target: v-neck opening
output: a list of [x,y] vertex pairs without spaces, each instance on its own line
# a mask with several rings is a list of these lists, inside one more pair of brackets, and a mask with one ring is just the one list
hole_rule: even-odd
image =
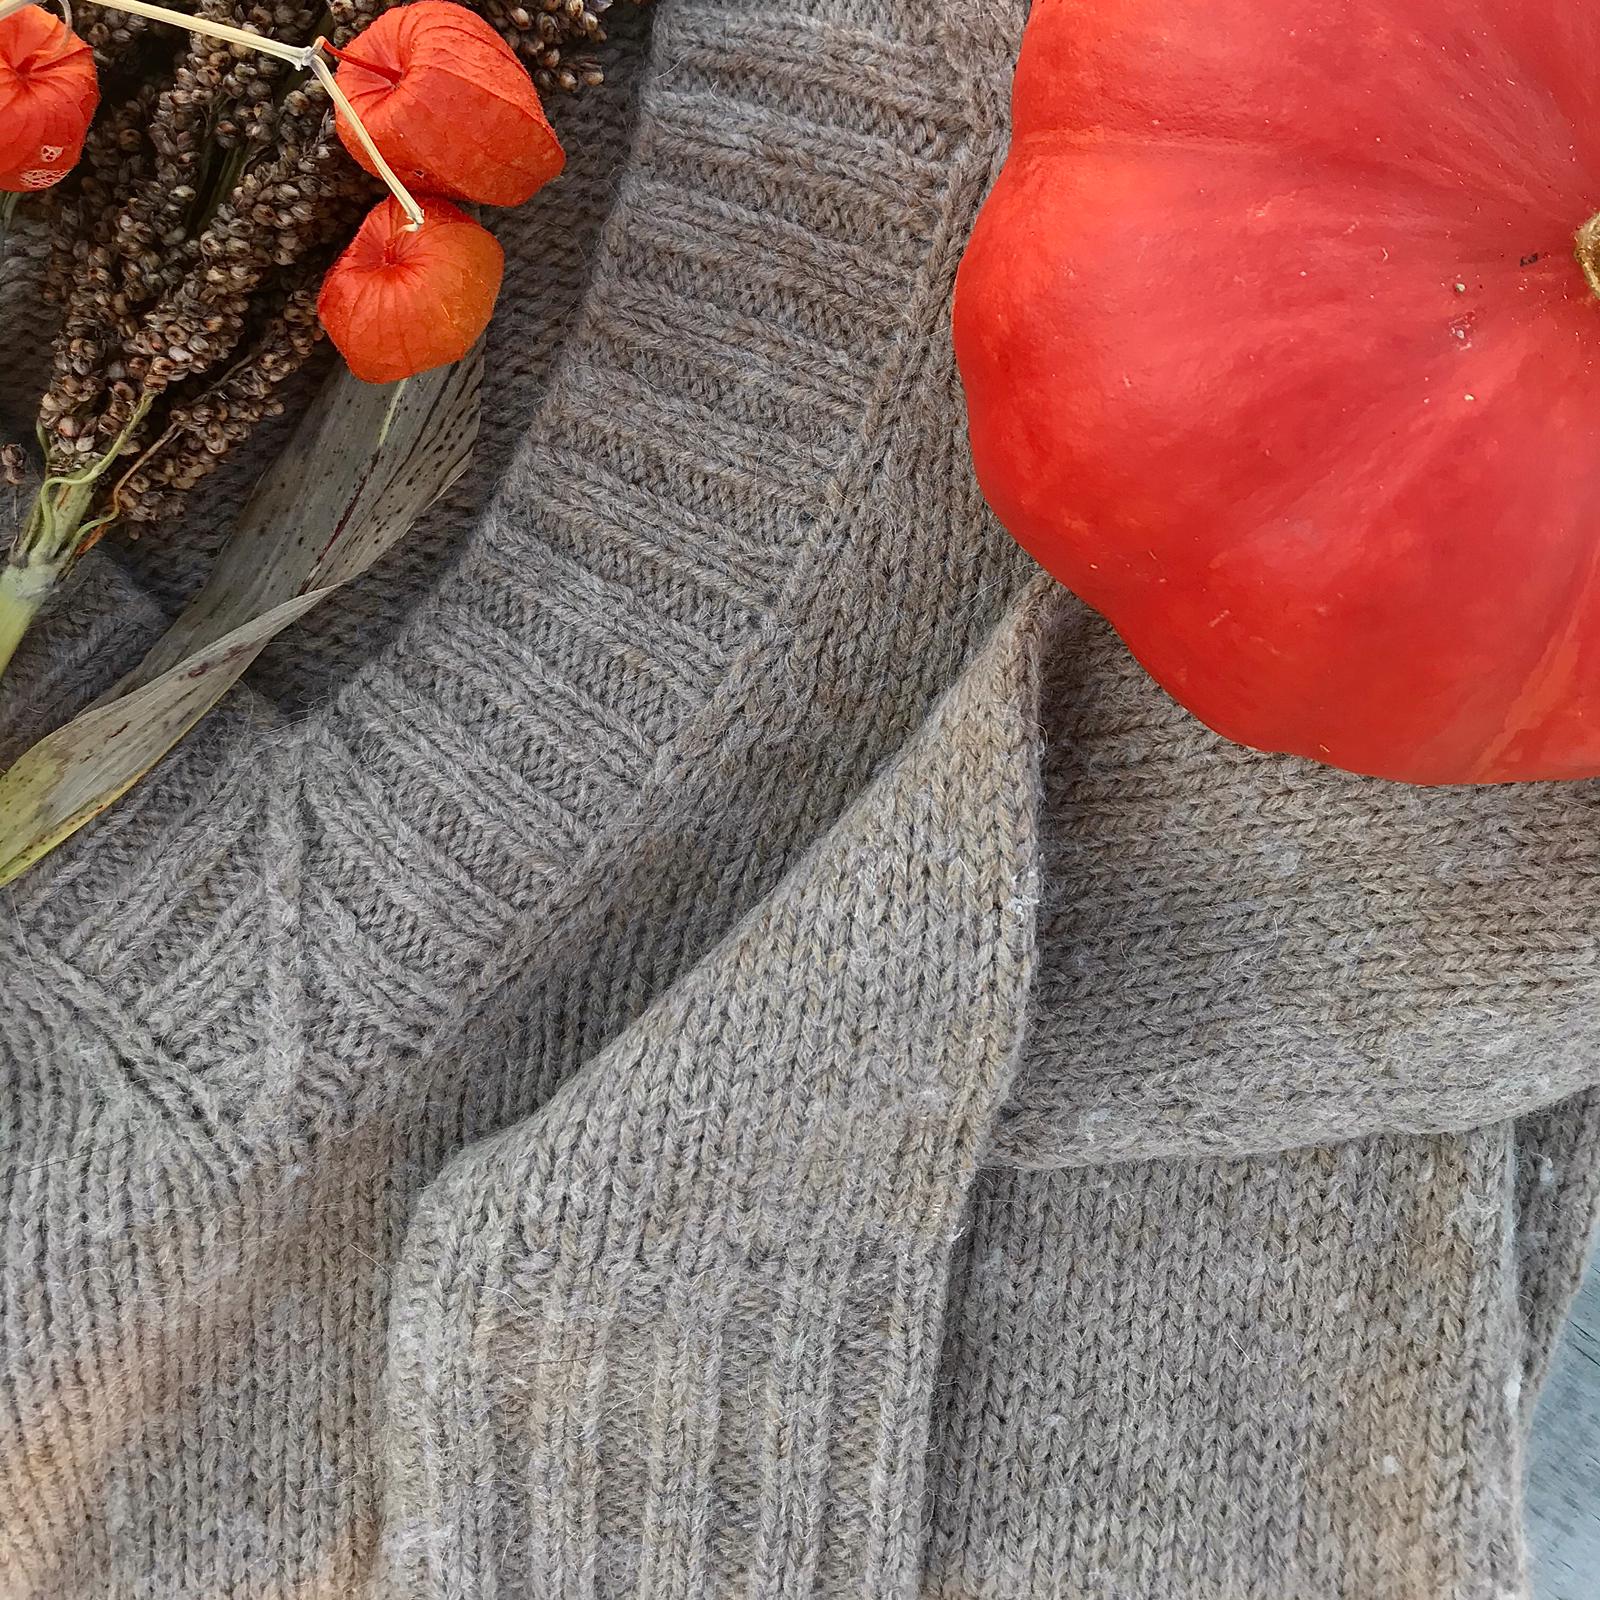
[[[542,404],[457,559],[388,643],[303,721],[255,723],[247,702],[220,709],[121,809],[20,885],[19,906],[52,898],[45,920],[84,944],[85,960],[127,973],[125,1005],[141,1004],[118,906],[202,847],[209,862],[158,963],[267,961],[258,986],[184,1052],[182,1070],[260,1082],[256,1056],[282,1054],[274,1017],[315,1015],[316,1070],[430,1049],[437,1027],[526,945],[527,925],[557,914],[561,882],[637,812],[649,782],[668,782],[716,709],[730,670],[780,691],[785,643],[825,591],[831,539],[864,537],[856,511],[907,382],[923,387],[932,354],[946,368],[948,279],[991,160],[991,111],[967,97],[987,69],[952,46],[948,21],[907,13],[869,27],[779,7],[710,4],[661,9],[630,155]],[[216,910],[241,898],[256,921],[225,948]],[[903,583],[877,548],[856,579],[888,594]],[[816,130],[850,162],[805,158]],[[180,802],[198,773],[204,799]],[[960,403],[940,392],[954,427]]]

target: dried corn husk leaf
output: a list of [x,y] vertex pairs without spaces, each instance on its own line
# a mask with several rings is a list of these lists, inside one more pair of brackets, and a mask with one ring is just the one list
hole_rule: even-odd
[[213,707],[275,635],[385,553],[465,469],[477,431],[481,352],[476,350],[462,362],[385,389],[363,384],[341,368],[334,373],[299,429],[252,494],[204,589],[138,666],[109,695],[31,748],[0,779],[0,884],[9,882],[127,792]]

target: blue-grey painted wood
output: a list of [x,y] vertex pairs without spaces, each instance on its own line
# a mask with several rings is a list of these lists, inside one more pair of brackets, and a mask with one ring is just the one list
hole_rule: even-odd
[[1600,1264],[1597,1260],[1578,1296],[1535,1414],[1529,1467],[1528,1516],[1536,1600],[1600,1600]]

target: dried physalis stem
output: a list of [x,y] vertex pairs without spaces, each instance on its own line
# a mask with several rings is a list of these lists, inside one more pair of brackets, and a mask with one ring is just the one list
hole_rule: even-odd
[[307,63],[334,102],[341,119],[349,125],[368,160],[362,163],[383,180],[406,217],[406,226],[413,231],[419,229],[424,221],[422,208],[393,170],[368,131],[318,51],[323,42],[319,39],[308,50]]
[[[324,86],[370,158],[370,169],[387,184],[414,229],[422,224],[422,208],[384,158],[318,52],[321,40],[305,46],[293,45],[204,17],[180,12],[142,0],[97,0],[97,4],[280,59],[314,74]],[[90,116],[85,116],[73,154],[74,161]],[[89,51],[79,43],[87,60]],[[92,75],[93,67],[91,59],[87,64]],[[2,10],[9,0],[0,0]]]

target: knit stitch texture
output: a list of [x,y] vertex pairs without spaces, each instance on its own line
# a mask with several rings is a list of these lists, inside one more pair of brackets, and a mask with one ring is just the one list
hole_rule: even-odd
[[[1519,1462],[1533,1398],[1589,1240],[1600,1138],[1596,786],[1412,792],[1222,745],[1162,697],[1099,622],[1031,570],[984,509],[972,478],[947,322],[955,262],[1001,159],[1023,0],[663,0],[651,30],[619,28],[604,88],[568,114],[569,172],[504,226],[511,284],[491,338],[481,464],[398,556],[288,639],[142,786],[9,891],[0,916],[0,1595],[21,1600],[941,1597],[990,1600],[1500,1600],[1523,1591]],[[0,723],[12,743],[43,730],[135,661],[203,565],[172,538],[94,559],[6,676]],[[243,479],[222,477],[194,514],[202,540]],[[0,284],[4,316],[29,290],[21,268]]]

